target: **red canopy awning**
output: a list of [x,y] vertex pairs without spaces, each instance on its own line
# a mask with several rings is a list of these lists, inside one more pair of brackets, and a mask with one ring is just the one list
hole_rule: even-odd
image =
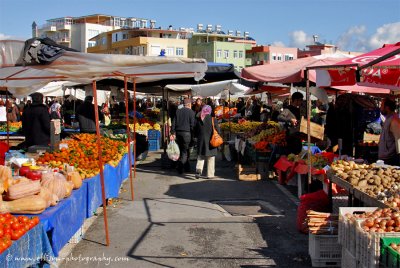
[[[333,87],[338,86],[347,86],[357,84],[361,86],[366,86],[370,87],[383,88],[394,90],[400,90],[400,42],[397,43],[385,45],[381,48],[375,50],[344,61],[339,62],[335,65],[329,66],[318,66],[322,68],[316,67],[317,71],[317,78],[316,80],[317,86],[325,87],[329,86]],[[360,82],[357,82],[357,72],[360,71]],[[376,63],[372,65],[369,63]]]

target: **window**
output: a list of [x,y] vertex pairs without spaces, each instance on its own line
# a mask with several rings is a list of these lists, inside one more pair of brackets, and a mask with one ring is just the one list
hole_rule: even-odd
[[277,60],[280,61],[282,60],[282,54],[278,54],[277,56]]
[[272,53],[272,60],[277,60],[277,57],[276,53]]
[[120,26],[120,18],[115,17],[114,20],[114,26]]
[[239,51],[239,58],[243,58],[243,51]]
[[173,56],[174,54],[174,48],[172,47],[167,47],[166,50],[166,56]]
[[264,61],[268,61],[269,59],[269,53],[264,53]]
[[183,56],[184,54],[184,48],[177,47],[176,50],[176,56]]
[[285,54],[285,61],[292,60],[294,59],[292,58],[294,58],[292,54]]
[[233,52],[233,58],[236,58],[234,59],[238,58],[238,52],[239,51],[235,50]]
[[122,40],[127,40],[128,38],[128,34],[127,33],[123,33],[122,36]]
[[151,48],[151,55],[157,56],[159,55],[161,50],[160,46],[156,46],[152,45]]
[[217,52],[217,58],[221,58],[222,56],[222,50],[218,49]]
[[225,60],[227,58],[229,58],[229,50],[224,50],[224,56]]

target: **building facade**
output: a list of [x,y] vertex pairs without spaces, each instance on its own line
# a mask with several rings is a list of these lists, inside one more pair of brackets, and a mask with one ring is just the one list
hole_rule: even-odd
[[246,31],[242,36],[240,31],[233,32],[229,30],[227,34],[221,30],[221,26],[217,25],[213,29],[212,25],[207,25],[207,29],[203,29],[203,24],[198,24],[196,32],[194,30],[189,41],[189,49],[188,56],[195,58],[205,58],[208,62],[223,63],[229,63],[234,64],[235,68],[239,71],[243,68],[251,64],[249,59],[246,58],[246,51],[256,45],[256,41],[250,37]]
[[267,45],[269,46],[256,46],[246,51],[246,57],[251,60],[250,65],[258,65],[269,64],[297,59],[298,48],[281,47],[273,46]]
[[135,18],[131,17],[127,18],[100,14],[78,17],[64,17],[47,20],[46,24],[40,27],[37,26],[35,22],[32,25],[32,37],[38,37],[42,38],[47,37],[62,45],[75,49],[82,52],[87,52],[87,49],[95,45],[95,41],[91,41],[92,38],[102,33],[123,28],[148,28],[149,19]]
[[174,57],[188,57],[188,40],[189,32],[185,29],[181,28],[181,30],[173,30],[171,25],[168,29],[155,28],[155,21],[151,20],[151,24],[149,28],[127,28],[115,30],[99,34],[91,39],[95,44],[87,49],[88,53],[123,54],[145,56],[157,56],[162,55]]

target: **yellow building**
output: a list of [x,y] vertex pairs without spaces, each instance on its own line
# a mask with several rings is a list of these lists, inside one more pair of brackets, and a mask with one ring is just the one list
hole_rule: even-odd
[[171,25],[168,29],[154,28],[155,21],[150,21],[150,28],[124,28],[102,33],[92,38],[91,41],[95,41],[95,45],[87,49],[88,53],[124,54],[130,55],[151,56],[157,56],[161,53],[165,53],[165,56],[182,57],[188,57],[188,38],[190,34],[189,32],[182,28],[179,30],[174,30]]

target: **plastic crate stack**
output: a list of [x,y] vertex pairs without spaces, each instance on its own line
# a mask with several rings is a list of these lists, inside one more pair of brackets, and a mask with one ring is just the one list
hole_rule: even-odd
[[149,151],[158,151],[160,148],[161,132],[157,130],[148,130],[147,134],[148,134]]
[[371,212],[376,210],[376,207],[340,207],[339,210],[339,217],[338,240],[339,243],[342,247],[342,256],[341,267],[346,268],[356,268],[361,267],[359,259],[356,258],[357,247],[359,247],[356,238],[356,222],[362,220],[355,220],[350,218],[349,215],[360,214],[367,212]]
[[312,266],[315,267],[340,267],[341,263],[341,247],[338,243],[338,235],[316,235],[309,233],[309,254],[311,258]]

